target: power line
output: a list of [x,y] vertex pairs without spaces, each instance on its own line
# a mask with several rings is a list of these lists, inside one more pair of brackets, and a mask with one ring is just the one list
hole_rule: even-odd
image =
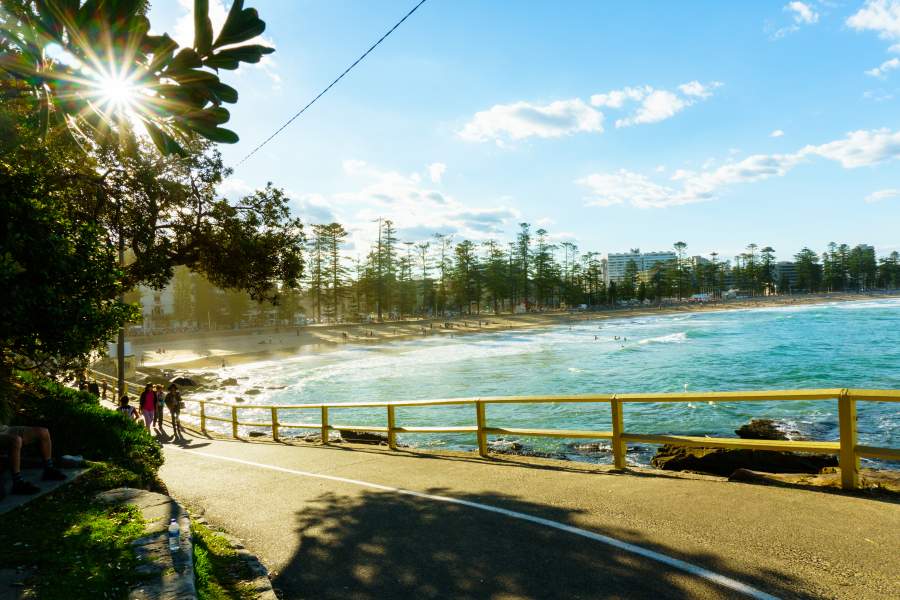
[[240,166],[274,138],[300,116],[335,85],[390,35],[421,6],[428,0],[420,0],[416,5],[380,38],[334,80],[307,104],[267,138],[237,163],[235,167]]

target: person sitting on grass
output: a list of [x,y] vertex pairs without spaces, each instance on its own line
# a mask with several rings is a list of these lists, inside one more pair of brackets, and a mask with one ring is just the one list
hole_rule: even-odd
[[[47,481],[57,481],[66,479],[66,475],[54,466],[52,458],[52,446],[49,431],[42,427],[18,426],[0,425],[0,448],[5,448],[9,455],[10,469],[12,473],[12,482],[11,493],[24,495],[33,494],[41,490],[38,486],[23,479],[21,473],[21,451],[22,447],[36,441],[40,442],[40,448],[44,466],[42,480]],[[5,487],[0,481],[0,499],[5,495]]]

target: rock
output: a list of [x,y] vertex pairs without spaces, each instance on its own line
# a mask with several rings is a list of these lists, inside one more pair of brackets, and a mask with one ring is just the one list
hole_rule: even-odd
[[221,381],[220,385],[224,387],[225,386],[236,386],[238,383],[236,379],[234,378],[228,378],[226,379]]
[[269,434],[259,431],[250,431],[249,433],[248,431],[248,436],[252,438],[267,437]]
[[770,419],[753,419],[747,424],[743,425],[734,432],[741,438],[748,439],[788,440],[789,439],[785,432],[777,427],[775,421]]
[[197,385],[194,380],[184,375],[180,375],[172,378],[169,381],[170,384],[175,384],[180,386],[193,387]]
[[488,451],[499,454],[520,454],[523,449],[523,445],[518,441],[500,438],[488,441]]
[[812,454],[758,450],[703,448],[668,445],[662,445],[651,460],[651,465],[664,470],[695,471],[728,477],[738,469],[746,469],[771,473],[819,473],[823,468],[837,466],[837,458],[833,456]]
[[235,397],[234,400],[235,403],[241,403],[245,402],[245,399],[241,397]]
[[245,392],[245,394],[250,395],[257,395],[261,393],[262,393],[260,389],[255,388],[251,388]]
[[386,435],[371,432],[351,431],[342,431],[341,436],[345,442],[353,443],[372,444],[387,444],[388,440]]

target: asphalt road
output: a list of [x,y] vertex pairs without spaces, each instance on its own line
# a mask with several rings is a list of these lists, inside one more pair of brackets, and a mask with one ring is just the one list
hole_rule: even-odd
[[172,493],[194,511],[239,537],[272,570],[274,586],[287,598],[395,599],[408,598],[723,598],[750,597],[900,598],[900,504],[892,501],[815,490],[733,483],[710,477],[672,475],[648,470],[619,474],[604,467],[507,456],[486,460],[460,453],[391,452],[381,448],[344,445],[322,446],[192,439],[180,446],[167,445],[162,477]]

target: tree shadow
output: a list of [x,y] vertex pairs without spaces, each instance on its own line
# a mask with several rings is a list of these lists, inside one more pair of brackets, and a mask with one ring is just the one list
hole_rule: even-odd
[[[273,585],[287,598],[393,599],[466,598],[720,598],[741,597],[738,592],[648,558],[572,533],[468,506],[374,490],[364,490],[352,496],[325,493],[308,502],[295,516],[299,545],[287,565],[273,577]],[[640,532],[624,527],[591,528],[591,531],[674,557],[784,598],[802,597],[810,593],[802,581],[787,573],[758,567],[741,570],[735,563],[713,553],[684,551],[659,545]],[[577,527],[581,512],[550,506],[499,493],[463,494],[444,489],[430,489],[428,493],[493,506]]]

